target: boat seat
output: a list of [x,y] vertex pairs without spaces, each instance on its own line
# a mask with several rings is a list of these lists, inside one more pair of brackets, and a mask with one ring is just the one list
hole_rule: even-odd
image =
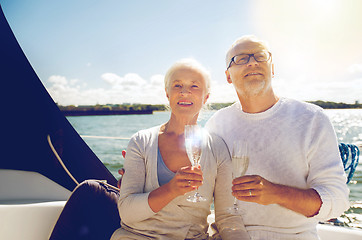
[[22,239],[33,240],[44,240],[48,239],[65,204],[71,193],[70,191],[61,186],[42,175],[38,173],[25,171],[0,169],[0,227],[1,239],[14,240]]

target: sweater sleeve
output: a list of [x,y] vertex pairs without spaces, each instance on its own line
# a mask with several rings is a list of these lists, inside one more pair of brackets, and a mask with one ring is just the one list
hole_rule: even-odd
[[310,130],[310,135],[307,156],[310,167],[310,172],[307,179],[309,186],[317,191],[321,198],[322,204],[318,214],[313,217],[319,220],[326,220],[340,216],[349,206],[349,190],[346,183],[346,178],[343,167],[342,162],[340,158],[337,139],[332,125],[327,116],[321,111],[312,120],[312,127]]
[[216,112],[208,119],[208,120],[205,124],[205,129],[210,133],[216,133],[216,129],[218,129],[217,126],[217,121],[214,119],[218,119],[216,118],[220,115],[219,112],[220,111]]
[[245,227],[241,215],[233,215],[229,213],[227,209],[233,206],[233,197],[231,193],[232,181],[232,167],[230,155],[228,149],[226,145],[222,139],[214,135],[213,139],[214,139],[213,149],[214,155],[217,160],[217,175],[215,184],[214,197],[215,215],[215,219],[219,234],[221,235],[222,239],[228,240],[229,239],[250,239]]
[[137,133],[131,139],[127,148],[127,152],[124,164],[125,172],[122,178],[122,183],[120,193],[120,197],[118,203],[118,207],[121,219],[125,224],[128,224],[141,221],[147,219],[155,214],[149,206],[148,201],[149,192],[145,193],[144,192],[145,183],[146,179],[146,165],[145,161],[144,150],[141,146],[143,146],[141,139]]

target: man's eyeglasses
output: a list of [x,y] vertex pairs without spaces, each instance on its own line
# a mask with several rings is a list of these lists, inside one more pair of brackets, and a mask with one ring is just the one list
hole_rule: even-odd
[[242,54],[236,55],[233,57],[232,57],[227,69],[229,69],[233,61],[236,65],[243,65],[248,63],[251,57],[252,57],[258,62],[267,62],[271,57],[271,53],[266,51],[261,51],[263,52],[259,52],[251,54]]

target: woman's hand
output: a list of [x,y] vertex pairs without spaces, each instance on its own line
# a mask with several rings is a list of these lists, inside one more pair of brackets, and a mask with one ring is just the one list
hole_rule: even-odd
[[196,167],[186,166],[188,167],[183,167],[178,170],[175,175],[173,179],[169,182],[154,190],[149,194],[148,201],[150,207],[154,212],[158,212],[163,208],[176,197],[181,196],[188,192],[192,191],[202,185],[203,178],[202,173],[200,166]]
[[124,168],[122,168],[118,170],[118,172],[121,176],[119,180],[117,182],[117,187],[120,189],[121,188],[122,178],[125,172]]
[[203,182],[203,178],[201,168],[200,166],[196,167],[186,166],[188,167],[183,167],[179,169],[176,173],[174,177],[168,184],[169,191],[174,193],[178,196],[194,190],[201,186]]
[[[124,176],[125,170],[126,169],[122,168],[118,170],[118,172],[121,176],[121,177],[117,182],[117,187],[119,188],[121,187],[122,179],[123,174]],[[124,150],[122,150],[122,155],[124,159],[126,155],[126,151]]]

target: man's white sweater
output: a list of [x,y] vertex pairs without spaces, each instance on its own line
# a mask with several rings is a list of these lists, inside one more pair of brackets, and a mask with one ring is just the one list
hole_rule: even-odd
[[248,141],[250,162],[246,175],[259,175],[271,182],[304,189],[313,188],[318,192],[323,202],[320,211],[316,216],[309,218],[275,204],[265,206],[256,203],[238,202],[244,210],[243,220],[252,239],[317,239],[316,224],[319,220],[325,220],[340,216],[349,206],[348,196],[349,192],[339,153],[337,139],[332,124],[321,108],[314,105],[285,98],[281,98],[273,107],[261,113],[251,114],[243,112],[239,102],[217,112],[212,116],[206,124],[207,129],[223,138],[230,150],[235,139],[244,139]]

